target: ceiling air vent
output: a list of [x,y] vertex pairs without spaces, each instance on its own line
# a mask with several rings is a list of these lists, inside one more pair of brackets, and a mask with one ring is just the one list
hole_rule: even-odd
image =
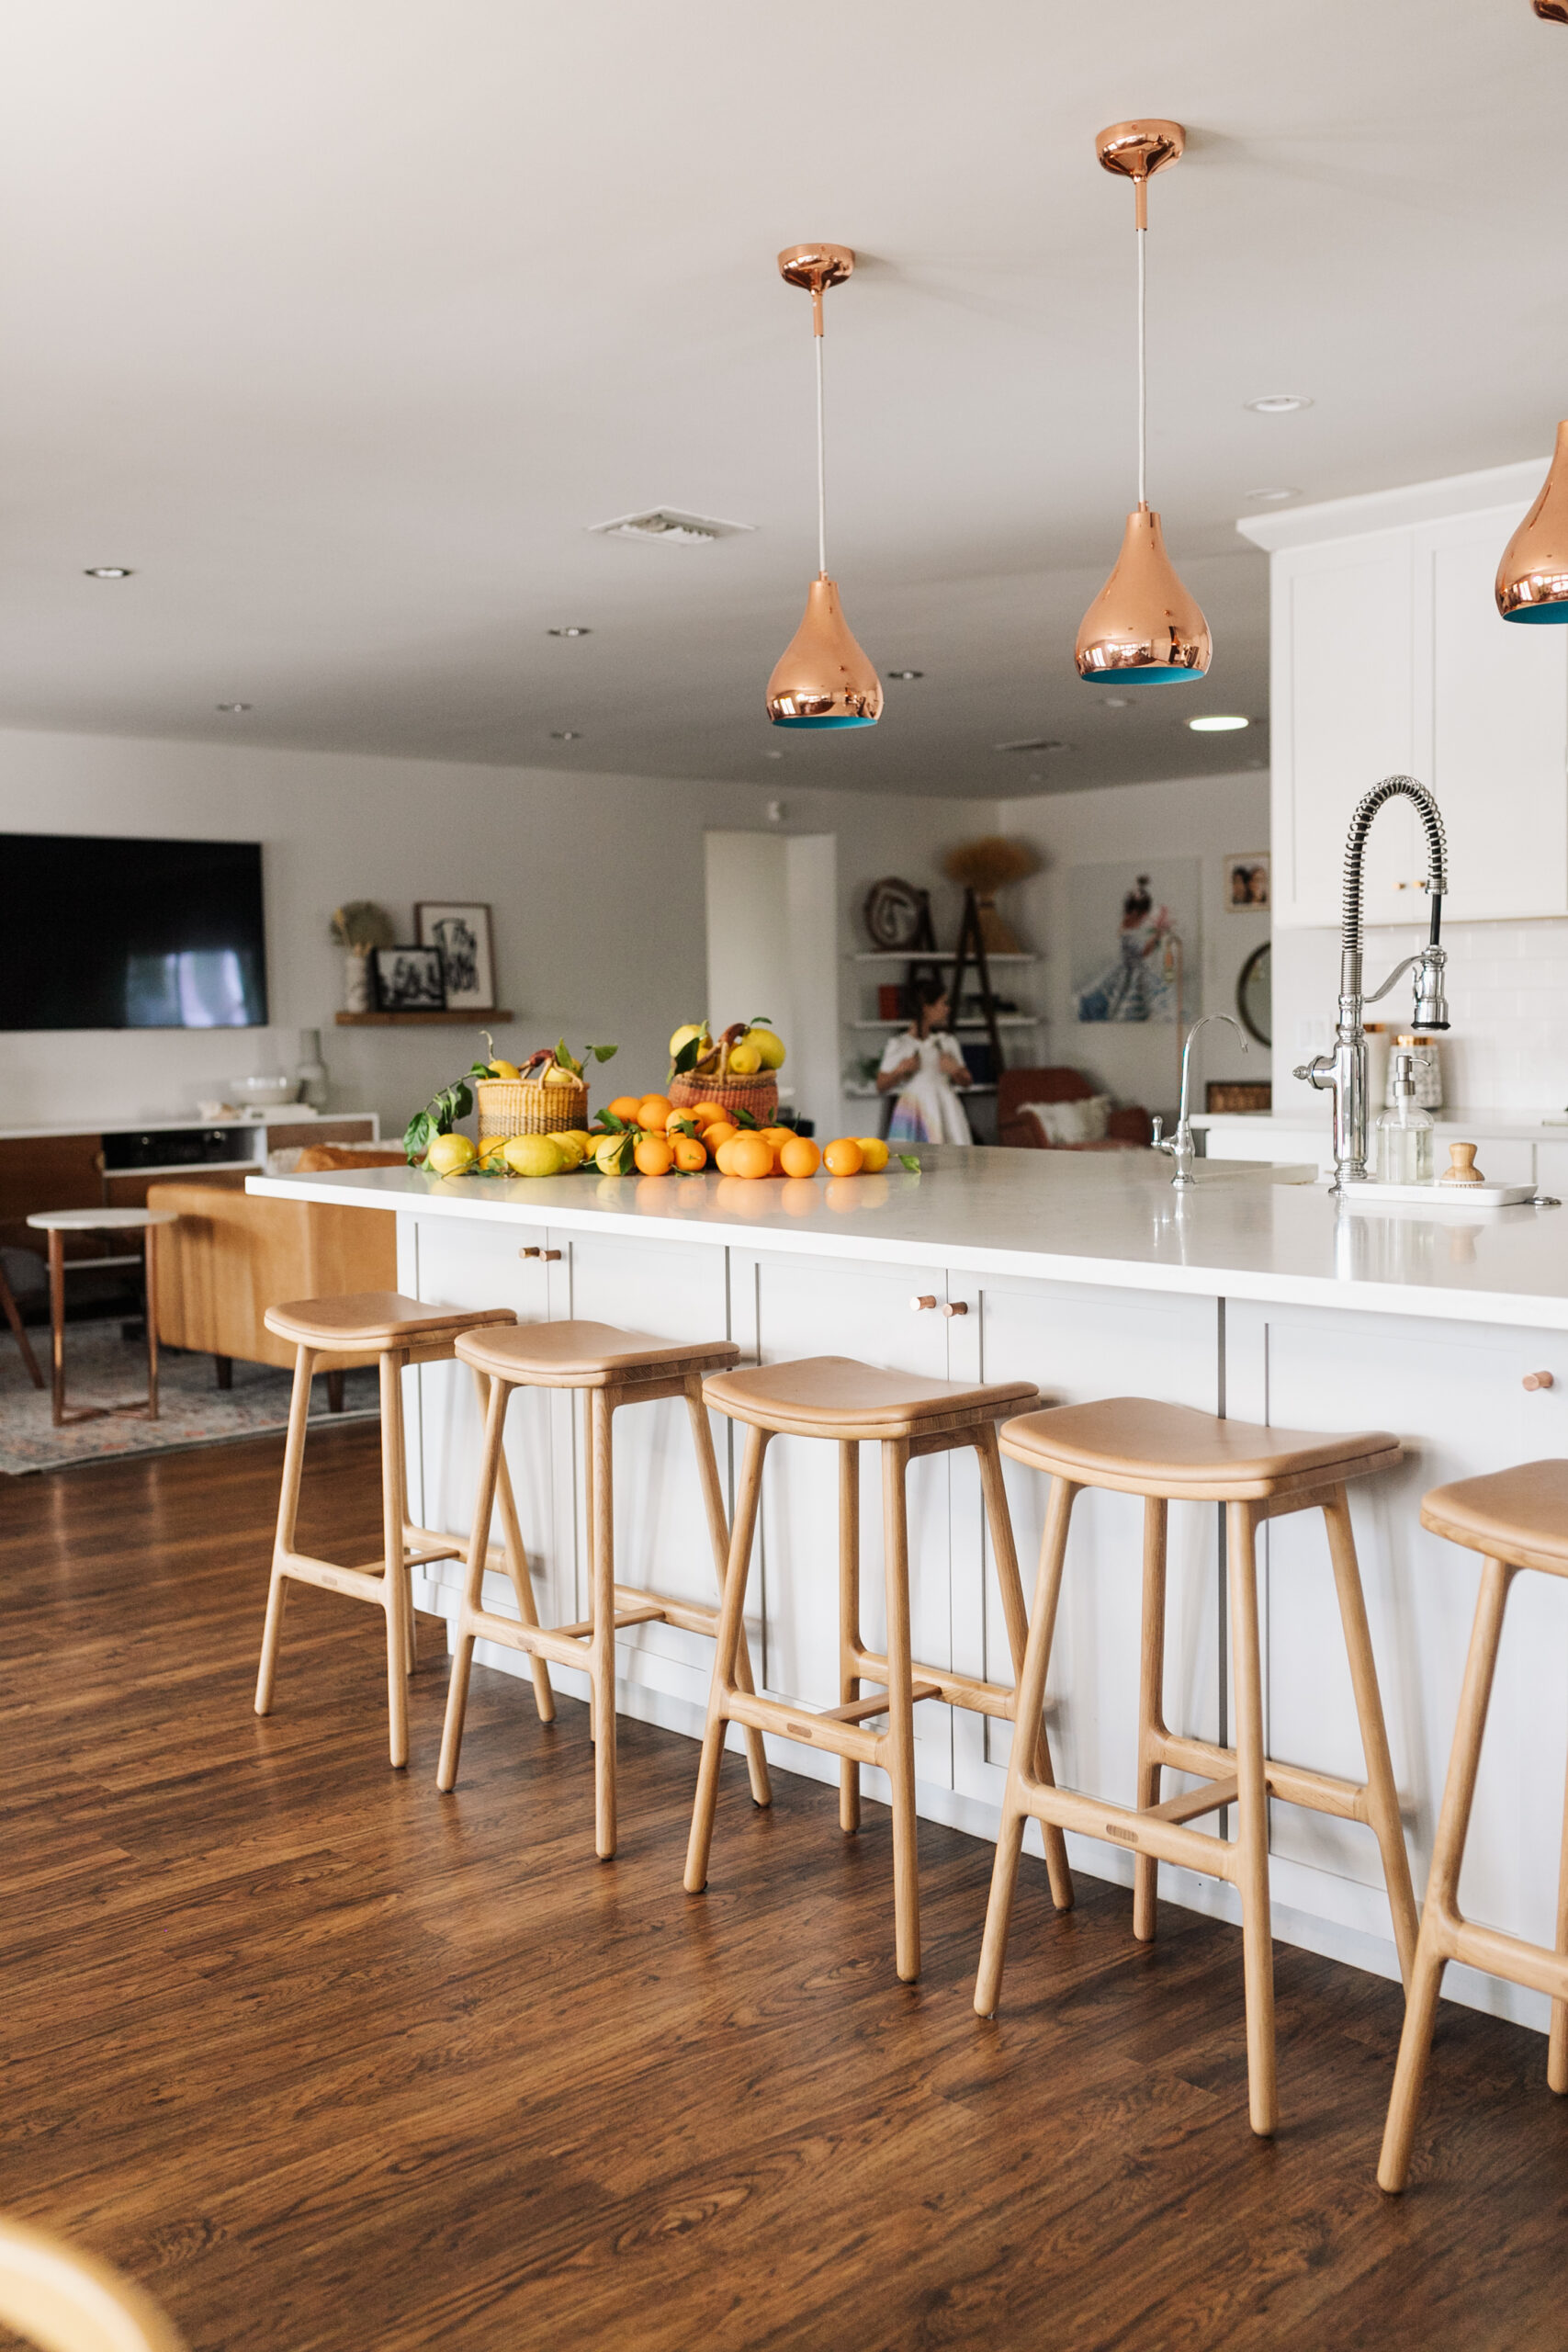
[[588,527],[594,534],[643,541],[692,546],[706,545],[730,536],[750,532],[756,526],[665,508],[657,508],[625,515]]
[[993,751],[999,752],[1034,754],[1069,751],[1072,747],[1067,742],[1056,739],[1032,738],[1009,741],[994,744]]

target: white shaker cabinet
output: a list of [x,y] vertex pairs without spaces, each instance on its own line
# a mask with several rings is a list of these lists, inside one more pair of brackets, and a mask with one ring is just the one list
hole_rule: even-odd
[[[1447,915],[1455,922],[1568,915],[1568,631],[1508,627],[1496,615],[1492,584],[1503,549],[1547,471],[1541,461],[1245,521],[1237,527],[1271,554],[1272,825],[1275,926],[1289,929],[1337,924],[1346,831],[1357,800],[1384,775],[1409,772],[1432,787],[1443,812],[1451,856]],[[1368,841],[1365,913],[1370,924],[1425,923],[1426,838],[1412,806],[1396,802],[1380,814]]]

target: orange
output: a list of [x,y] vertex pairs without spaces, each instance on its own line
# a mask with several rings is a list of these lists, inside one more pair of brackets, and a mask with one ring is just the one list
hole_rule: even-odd
[[761,1135],[747,1134],[738,1136],[728,1150],[728,1171],[742,1179],[757,1180],[768,1177],[773,1173],[773,1159],[772,1148]]
[[608,1114],[624,1122],[636,1122],[640,1105],[640,1098],[624,1095],[615,1099],[608,1106]]
[[735,1138],[741,1132],[732,1121],[726,1119],[709,1124],[703,1131],[703,1138],[710,1152],[716,1154],[720,1146]]
[[701,1129],[715,1122],[729,1123],[729,1114],[722,1105],[711,1101],[704,1101],[694,1105],[690,1114]]
[[813,1140],[793,1135],[782,1146],[779,1155],[780,1165],[784,1174],[791,1178],[808,1178],[815,1175],[821,1161],[821,1152]]
[[829,1142],[823,1154],[823,1161],[829,1174],[838,1177],[850,1177],[861,1172],[863,1163],[861,1144],[853,1138],[841,1137]]
[[771,1146],[776,1149],[794,1136],[795,1131],[791,1127],[776,1125],[759,1130]]
[[861,1148],[863,1169],[869,1173],[879,1172],[886,1167],[889,1157],[889,1148],[886,1141],[878,1137],[863,1137],[856,1138]]
[[669,1172],[674,1161],[675,1155],[671,1144],[661,1136],[649,1134],[640,1137],[635,1148],[634,1157],[636,1166],[642,1174],[651,1177],[661,1176]]
[[671,1110],[665,1126],[665,1133],[672,1138],[678,1134],[690,1136],[696,1134],[698,1128],[689,1111],[682,1110]]
[[662,1133],[666,1127],[672,1108],[667,1097],[655,1093],[643,1097],[635,1114],[638,1125],[644,1128]]
[[675,1142],[673,1148],[674,1165],[681,1172],[698,1172],[706,1166],[708,1155],[704,1143],[692,1136],[681,1135]]
[[[732,1173],[731,1154],[734,1144],[739,1140],[738,1134],[733,1131],[725,1139],[712,1147],[715,1164],[722,1176],[728,1176]],[[712,1135],[710,1130],[710,1143]]]

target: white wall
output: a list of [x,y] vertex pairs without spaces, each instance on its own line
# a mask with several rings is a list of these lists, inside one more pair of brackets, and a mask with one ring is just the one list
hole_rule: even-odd
[[[1188,991],[1187,1019],[1207,1012],[1235,1012],[1235,982],[1247,954],[1269,934],[1268,913],[1233,911],[1224,903],[1224,860],[1231,854],[1267,849],[1269,839],[1269,775],[1261,771],[1011,800],[998,809],[998,831],[1033,842],[1045,855],[1045,869],[1032,881],[1004,894],[1000,903],[1026,944],[1045,952],[1039,999],[1048,1014],[1041,1059],[1082,1069],[1120,1102],[1140,1103],[1151,1111],[1174,1109],[1178,1088],[1178,1039],[1170,1025],[1079,1024],[1076,1017],[1069,934],[1074,867],[1122,860],[1197,857],[1201,866],[1201,987]],[[1211,1078],[1269,1079],[1271,1055],[1254,1042],[1245,1055],[1232,1032],[1217,1024],[1203,1032],[1193,1053],[1193,1103],[1202,1107],[1202,1082]]]
[[787,1058],[780,1078],[781,1102],[812,1121],[819,1136],[839,1133],[841,1125],[837,844],[834,835],[785,834],[710,831],[706,837],[707,989],[703,1004],[716,1034],[729,1021],[767,1013],[787,1043]]
[[[505,1052],[558,1037],[621,1043],[599,1096],[663,1080],[670,1029],[703,1009],[706,989],[704,831],[715,828],[769,830],[767,807],[781,786],[691,783],[37,732],[0,731],[0,830],[262,840],[269,924],[270,1033],[0,1033],[0,1127],[182,1114],[233,1076],[295,1062],[300,1025],[321,1025],[335,1108],[377,1110],[393,1130],[479,1047],[479,1029],[337,1030],[332,1017],[342,1002],[342,959],[327,935],[333,909],[350,897],[382,901],[409,937],[413,901],[424,898],[488,900],[494,907],[499,993],[520,1018],[496,1036]],[[869,883],[887,870],[927,875],[942,847],[987,827],[993,812],[970,801],[788,791],[781,831],[837,835],[840,949],[858,944],[859,906]]]

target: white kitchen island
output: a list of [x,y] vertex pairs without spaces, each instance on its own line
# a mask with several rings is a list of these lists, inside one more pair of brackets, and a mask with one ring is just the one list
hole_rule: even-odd
[[[941,1377],[1033,1380],[1050,1402],[1139,1393],[1280,1426],[1395,1430],[1407,1452],[1400,1472],[1350,1488],[1373,1639],[1417,1889],[1425,1882],[1478,1578],[1478,1562],[1419,1528],[1420,1495],[1434,1484],[1568,1451],[1568,1208],[1345,1209],[1304,1170],[1204,1162],[1184,1195],[1156,1154],[976,1151],[923,1151],[921,1173],[788,1183],[716,1179],[443,1179],[403,1169],[250,1180],[249,1191],[396,1212],[400,1288],[429,1302],[512,1306],[524,1321],[579,1315],[671,1337],[730,1335],[750,1361],[835,1352]],[[1568,1590],[1531,1576],[1512,1595],[1461,1894],[1469,1916],[1551,1943],[1568,1716]],[[1089,1492],[1077,1508],[1048,1707],[1057,1773],[1069,1785],[1133,1800],[1142,1507],[1133,1497]],[[747,1623],[759,1682],[796,1704],[837,1704],[836,1465],[830,1447],[784,1440],[772,1447]],[[1354,1713],[1321,1519],[1303,1513],[1262,1530],[1267,1740],[1272,1755],[1360,1778]],[[954,1670],[1011,1679],[972,1455],[910,1465],[910,1542],[915,1655]],[[616,1416],[615,1502],[618,1578],[709,1599],[715,1575],[680,1401]],[[1271,1841],[1276,1935],[1391,1975],[1398,1973],[1371,1831],[1276,1804]],[[542,1618],[567,1623],[587,1613],[575,1397],[522,1391],[512,1404],[508,1450]],[[1166,1713],[1172,1726],[1224,1740],[1228,1734],[1222,1512],[1217,1506],[1173,1504]],[[466,1535],[479,1434],[469,1375],[444,1364],[407,1373],[413,1517]],[[995,1835],[1010,1727],[928,1702],[915,1711],[920,1812],[983,1837]],[[711,1645],[659,1623],[626,1629],[618,1649],[624,1709],[695,1737],[702,1723]],[[1450,1967],[1452,1996],[1544,2028],[1543,1998]],[[1041,1483],[1008,1465],[1027,1591],[1045,1501]],[[1161,1892],[1179,1903],[1236,1917],[1229,1887],[1162,1866]],[[865,1481],[865,1633],[881,1641],[876,1480]],[[418,1604],[451,1616],[460,1568],[446,1563],[415,1580]],[[1130,1881],[1131,1858],[1069,1838],[1075,1869]],[[834,1758],[769,1743],[776,1768],[836,1779]],[[750,1831],[748,1811],[724,1804],[713,1864]],[[525,1673],[522,1657],[480,1645],[480,1662]],[[490,1579],[486,1605],[508,1611],[505,1579]],[[637,1837],[636,1792],[626,1791],[622,1836]],[[1525,1390],[1524,1377],[1545,1370],[1558,1385]]]

